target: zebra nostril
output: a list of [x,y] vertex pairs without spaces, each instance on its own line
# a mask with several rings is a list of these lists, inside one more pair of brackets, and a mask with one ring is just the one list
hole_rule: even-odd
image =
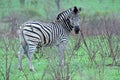
[[80,28],[78,27],[76,27],[74,28],[75,34],[78,34],[80,30]]

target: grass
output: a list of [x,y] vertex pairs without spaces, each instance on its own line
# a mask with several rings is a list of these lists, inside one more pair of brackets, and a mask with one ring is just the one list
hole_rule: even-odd
[[[91,49],[91,52],[94,52],[94,50],[98,50],[98,51],[93,60],[93,61],[90,60],[88,55],[87,52],[86,47],[85,47],[83,42],[81,42],[80,47],[77,51],[74,51],[74,55],[72,55],[72,48],[73,50],[74,42],[75,40],[73,38],[69,38],[68,46],[66,52],[66,63],[70,62],[69,67],[69,75],[71,78],[71,80],[118,80],[120,79],[119,74],[120,76],[119,66],[107,66],[107,65],[112,63],[112,57],[108,57],[109,53],[110,52],[106,51],[108,47],[103,44],[102,45],[102,46],[104,50],[102,52],[102,49],[100,48],[97,49],[96,47],[98,44],[97,40],[104,40],[102,39],[97,37],[96,40],[94,36],[94,41],[92,37],[88,38],[86,38],[87,45],[89,46],[89,49]],[[18,39],[14,40],[9,40],[9,39],[5,41],[7,42],[6,44],[9,44],[8,53],[8,66],[9,66],[11,62],[11,64],[9,76],[10,76],[10,80],[42,80],[42,76],[43,78],[43,80],[53,80],[55,74],[58,69],[59,72],[58,59],[55,48],[43,48],[43,52],[42,50],[43,55],[41,58],[35,59],[33,60],[33,64],[35,68],[35,72],[30,72],[28,66],[28,62],[26,56],[24,56],[23,61],[23,66],[24,70],[23,71],[19,71],[17,68],[18,61],[16,55],[16,51],[18,51],[19,47],[17,44],[13,44],[16,43],[20,43],[17,41],[19,41]],[[6,70],[5,65],[6,67],[6,48],[1,48],[0,51],[0,64],[1,62],[0,69],[0,80],[4,80]],[[64,76],[68,74],[66,73],[68,68],[67,67],[66,69],[67,65],[63,68],[63,72]],[[5,43],[3,40],[0,41],[1,47],[5,47]],[[103,53],[107,52],[107,56],[102,58],[100,54],[105,54]],[[71,60],[70,61],[69,57],[71,54],[72,56]],[[105,44],[107,40],[108,39],[105,39]],[[89,45],[92,43],[94,43],[93,45]],[[119,58],[118,61],[116,62],[119,62]],[[15,48],[16,50],[13,49]],[[53,71],[56,70],[55,72]],[[117,38],[116,36],[115,38]],[[93,46],[94,44],[94,48]],[[39,56],[38,54],[37,56]]]
[[[41,54],[37,54],[38,59],[34,59],[33,61],[33,65],[34,65],[36,71],[34,72],[30,72],[28,66],[28,62],[26,56],[24,56],[23,61],[23,66],[24,70],[20,72],[17,68],[18,61],[17,56],[17,54],[19,50],[19,39],[13,38],[14,39],[9,39],[5,38],[4,41],[1,36],[0,41],[0,80],[7,80],[6,78],[6,74],[9,74],[9,80],[52,80],[56,78],[54,77],[62,77],[62,79],[64,79],[70,76],[70,80],[120,80],[119,74],[120,76],[120,70],[119,66],[120,62],[120,54],[119,56],[120,48],[120,40],[119,36],[112,36],[110,39],[108,35],[104,35],[100,36],[95,36],[85,37],[85,41],[87,45],[86,47],[85,44],[81,38],[80,47],[78,50],[73,50],[76,41],[76,37],[71,38],[70,36],[67,47],[67,50],[65,51],[66,59],[65,58],[66,64],[62,71],[58,65],[58,59],[55,48],[47,48],[43,49],[40,53],[44,54],[43,55],[42,57]],[[8,3],[8,0],[1,0],[0,3],[0,7],[3,9],[0,9],[0,16],[1,18],[5,16],[10,16],[10,14],[15,13],[19,15],[19,14],[24,13],[22,14],[30,13],[30,18],[37,17],[41,18],[41,20],[45,19],[46,21],[50,19],[53,19],[58,13],[54,0],[49,0],[51,1],[45,0],[39,0],[39,1],[36,6],[31,4],[30,0],[26,0],[25,5],[26,6],[21,6],[19,2],[19,0],[9,0],[12,1]],[[119,7],[120,1],[118,0],[66,0],[62,1],[60,0],[61,2],[60,1],[61,10],[64,10],[74,6],[82,7],[82,14],[83,16],[90,15],[99,15],[116,14],[120,14],[120,5]],[[1,34],[8,30],[8,25],[3,23],[0,23],[0,32]],[[7,73],[6,72],[10,66],[10,71],[11,72]],[[91,56],[91,59],[88,54],[88,52]],[[112,47],[110,47],[110,44],[112,44]],[[112,50],[114,51],[112,53],[111,49]]]
[[[2,0],[0,1],[1,5],[0,7],[4,9],[1,9],[0,11],[0,15],[1,17],[4,16],[8,15],[13,12],[14,13],[20,13],[22,9],[23,10],[26,10],[33,9],[33,10],[38,12],[41,16],[38,17],[46,19],[47,17],[47,15],[50,19],[52,18],[53,20],[54,15],[58,14],[57,8],[54,0],[49,1],[47,0],[40,0],[36,3],[38,4],[30,4],[32,3],[28,0],[25,1],[25,3],[24,7],[20,5],[20,4],[19,0],[10,0],[10,2],[9,2],[6,0]],[[115,2],[111,2],[114,0],[91,0],[92,1],[86,0],[64,0],[66,1],[61,1],[60,4],[61,9],[64,10],[74,6],[82,7],[82,12],[88,15],[92,15],[96,13],[101,14],[108,13],[112,13],[119,14],[120,12],[119,10],[120,6],[119,7],[120,2],[119,0],[115,0],[113,1]]]

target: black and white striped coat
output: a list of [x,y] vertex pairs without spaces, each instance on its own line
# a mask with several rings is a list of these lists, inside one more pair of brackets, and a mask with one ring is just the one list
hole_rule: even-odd
[[21,41],[20,51],[18,55],[19,63],[20,64],[18,66],[21,71],[22,67],[22,57],[24,53],[27,55],[29,62],[29,66],[31,71],[34,71],[34,68],[32,64],[32,56],[35,51],[35,50],[38,45],[38,43],[40,47],[51,46],[56,45],[57,49],[57,52],[59,56],[60,61],[59,63],[60,65],[64,65],[64,52],[67,41],[67,38],[69,34],[72,30],[74,27],[75,33],[78,33],[79,31],[80,21],[79,16],[78,12],[79,14],[80,9],[76,8],[78,7],[74,7],[72,8],[71,8],[67,10],[60,13],[57,18],[54,22],[44,23],[45,22],[31,21],[27,22],[22,25],[21,28],[20,43]]

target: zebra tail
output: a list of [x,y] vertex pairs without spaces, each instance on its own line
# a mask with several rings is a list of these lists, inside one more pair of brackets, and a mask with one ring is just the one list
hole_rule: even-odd
[[[23,32],[23,28],[21,27],[20,26],[21,34],[20,36],[21,40],[21,45],[23,48],[25,52],[26,54],[27,52],[28,46],[26,45],[28,45]],[[23,37],[23,42],[22,40]]]

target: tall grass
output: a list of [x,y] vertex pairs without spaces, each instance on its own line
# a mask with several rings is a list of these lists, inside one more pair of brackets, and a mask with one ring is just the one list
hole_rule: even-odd
[[[120,57],[119,53],[120,47],[119,42],[120,44],[119,38],[120,40],[119,36],[114,36],[110,38],[108,34],[107,33],[102,35],[90,36],[89,37],[85,35],[86,34],[81,35],[83,33],[81,30],[81,34],[80,33],[77,37],[75,36],[71,36],[69,39],[66,51],[65,52],[65,66],[61,68],[58,64],[59,61],[58,56],[56,52],[56,48],[55,47],[51,48],[43,48],[40,52],[37,56],[37,59],[34,58],[33,63],[35,67],[35,72],[30,72],[28,67],[25,67],[28,65],[27,62],[26,56],[24,56],[23,61],[23,71],[19,71],[17,68],[17,62],[18,64],[17,58],[17,54],[19,47],[19,40],[17,39],[8,39],[10,38],[1,39],[1,43],[0,44],[2,45],[0,49],[1,54],[0,55],[0,61],[2,65],[0,65],[0,75],[1,75],[0,79],[3,80],[22,80],[20,79],[29,80],[81,80],[79,79],[86,80],[111,80],[120,79],[120,77],[118,77],[119,73],[119,65]],[[43,54],[42,57],[39,54]],[[110,51],[112,50],[113,52]],[[6,69],[5,67],[6,65]]]
[[[2,21],[0,27],[0,64],[1,62],[0,69],[0,80],[118,80],[120,79],[119,74],[120,76],[119,66],[120,68],[120,42],[119,29],[120,31],[119,25],[120,21],[119,16],[119,0],[90,0],[92,1],[86,0],[87,1],[81,0],[71,0],[61,1],[60,4],[60,9],[62,10],[65,8],[69,8],[75,6],[73,5],[81,6],[82,8],[82,13],[80,14],[81,20],[81,29],[80,34],[76,36],[74,36],[73,32],[69,38],[67,48],[65,52],[65,66],[61,68],[58,64],[59,61],[58,56],[56,52],[56,48],[54,47],[50,47],[42,48],[38,54],[36,52],[36,54],[33,60],[33,64],[35,67],[35,72],[30,72],[29,70],[26,56],[23,57],[23,71],[19,71],[17,68],[18,61],[17,56],[19,49],[19,41],[18,37],[15,37],[14,34],[11,34],[10,30],[9,30],[11,26],[10,24],[15,22],[14,20],[10,21],[11,17],[17,20],[18,24],[20,24],[25,21],[31,19],[36,19],[46,21],[50,19],[54,19],[58,12],[54,0],[49,1],[43,0],[39,0],[37,4],[31,4],[30,0],[26,0],[24,7],[23,5],[22,7],[18,0],[1,0],[0,7],[4,8],[0,10],[0,15],[2,19]],[[7,2],[10,1],[10,3]],[[18,21],[21,20],[21,22]],[[54,6],[55,8],[52,7]]]

